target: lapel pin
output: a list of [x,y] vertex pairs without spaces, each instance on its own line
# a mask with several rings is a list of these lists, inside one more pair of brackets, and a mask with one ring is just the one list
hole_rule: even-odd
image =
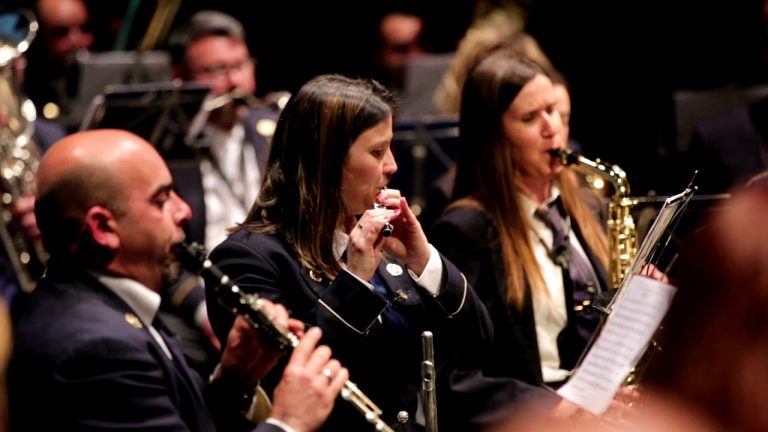
[[317,283],[321,283],[323,279],[322,280],[322,275],[314,272],[314,271],[310,269],[308,273],[309,273],[309,275],[310,279]]
[[137,316],[132,313],[126,313],[124,317],[127,323],[135,328],[139,329],[143,327],[142,323]]

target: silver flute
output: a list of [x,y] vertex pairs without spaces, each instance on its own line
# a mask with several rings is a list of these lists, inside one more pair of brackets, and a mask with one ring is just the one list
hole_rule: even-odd
[[437,432],[438,428],[437,415],[437,407],[435,389],[435,370],[433,340],[433,334],[429,331],[425,331],[421,333],[422,339],[423,360],[421,364],[421,373],[422,379],[421,392],[425,422],[425,426],[426,432]]
[[[381,234],[385,237],[389,237],[392,235],[393,231],[393,227],[388,221],[384,226],[381,231]],[[374,208],[377,209],[382,208],[386,208],[385,205],[376,200],[374,203]],[[382,188],[381,191],[383,191],[387,188]]]
[[[204,247],[196,243],[187,244],[183,243],[176,246],[176,254],[183,267],[189,271],[206,276],[211,276],[219,282],[214,288],[219,302],[234,314],[242,316],[258,329],[274,340],[280,350],[290,350],[296,347],[299,342],[297,336],[281,325],[264,312],[262,302],[258,295],[245,293],[226,275],[208,259]],[[376,431],[389,432],[395,432],[380,417],[383,411],[377,406],[352,382],[347,379],[341,392],[342,399],[349,402],[374,426]]]

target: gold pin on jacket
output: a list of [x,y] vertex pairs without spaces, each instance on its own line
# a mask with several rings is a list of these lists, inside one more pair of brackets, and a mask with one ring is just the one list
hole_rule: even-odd
[[138,317],[132,313],[125,313],[124,317],[127,323],[137,329],[143,328],[143,324],[142,323]]

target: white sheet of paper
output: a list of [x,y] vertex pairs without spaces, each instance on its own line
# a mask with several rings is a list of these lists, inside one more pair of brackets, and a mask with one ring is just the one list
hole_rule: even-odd
[[568,382],[557,391],[560,396],[576,404],[594,415],[601,415],[606,411],[616,393],[633,367],[641,357],[668,309],[676,290],[673,286],[642,276],[632,276],[624,290],[624,295],[618,300],[594,344]]

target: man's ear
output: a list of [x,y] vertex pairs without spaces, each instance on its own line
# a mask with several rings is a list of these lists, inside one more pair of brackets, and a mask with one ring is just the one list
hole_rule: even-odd
[[114,227],[115,217],[111,211],[101,206],[94,206],[89,209],[85,217],[85,223],[89,231],[94,242],[110,250],[116,250],[120,245],[120,236],[115,232]]

